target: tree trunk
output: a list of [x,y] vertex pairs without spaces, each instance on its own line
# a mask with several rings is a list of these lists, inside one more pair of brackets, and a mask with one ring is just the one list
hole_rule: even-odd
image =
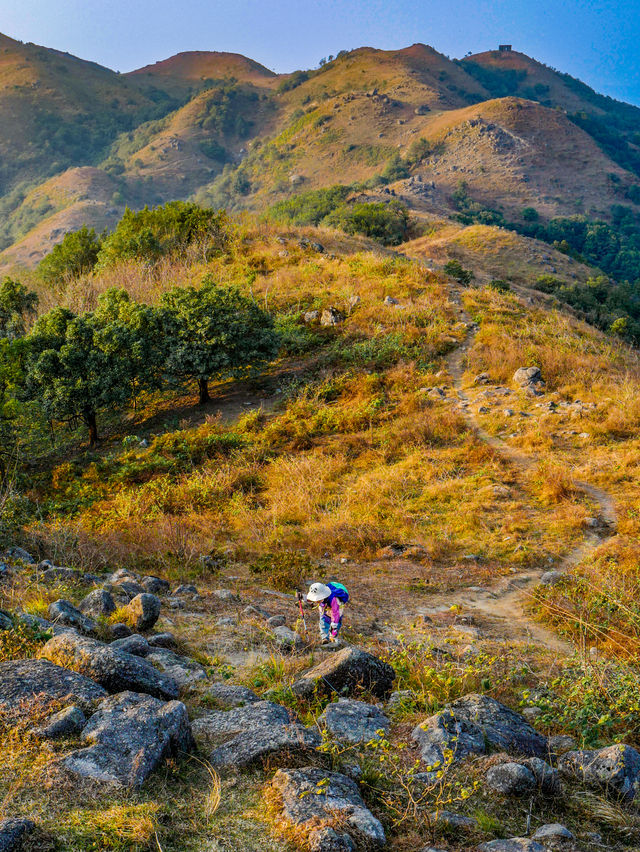
[[95,447],[99,440],[97,426],[96,416],[95,412],[89,412],[85,414],[84,420],[89,430],[89,444],[90,448]]
[[199,400],[199,404],[202,405],[206,404],[210,399],[208,388],[208,379],[198,379]]

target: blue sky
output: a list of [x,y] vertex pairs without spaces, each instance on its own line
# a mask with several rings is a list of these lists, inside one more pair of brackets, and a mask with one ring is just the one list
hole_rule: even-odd
[[186,50],[219,50],[243,53],[279,72],[316,66],[321,57],[365,45],[383,48],[397,48],[421,41],[454,58],[495,47],[500,42],[511,42],[516,48],[558,69],[573,74],[605,94],[640,104],[640,2],[634,0],[447,0],[270,0],[52,0],[0,0],[0,31],[12,37],[60,49],[124,72]]

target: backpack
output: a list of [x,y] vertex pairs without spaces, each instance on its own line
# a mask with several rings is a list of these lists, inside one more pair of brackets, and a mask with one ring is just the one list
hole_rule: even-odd
[[346,604],[349,600],[349,595],[348,591],[345,586],[339,583],[330,582],[326,585],[332,590],[332,595],[338,598],[341,603]]

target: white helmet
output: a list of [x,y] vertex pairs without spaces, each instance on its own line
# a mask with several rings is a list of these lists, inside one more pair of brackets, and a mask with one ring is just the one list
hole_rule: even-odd
[[314,603],[322,601],[331,595],[331,589],[323,583],[318,582],[312,584],[307,595],[307,600]]

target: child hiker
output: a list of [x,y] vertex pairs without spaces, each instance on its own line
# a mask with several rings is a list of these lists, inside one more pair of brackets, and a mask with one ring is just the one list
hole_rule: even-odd
[[327,584],[316,582],[311,585],[307,597],[307,601],[318,604],[320,617],[319,626],[323,645],[338,641],[338,637],[342,624],[342,618],[345,604],[349,601],[349,594],[345,586],[339,583],[331,582]]

